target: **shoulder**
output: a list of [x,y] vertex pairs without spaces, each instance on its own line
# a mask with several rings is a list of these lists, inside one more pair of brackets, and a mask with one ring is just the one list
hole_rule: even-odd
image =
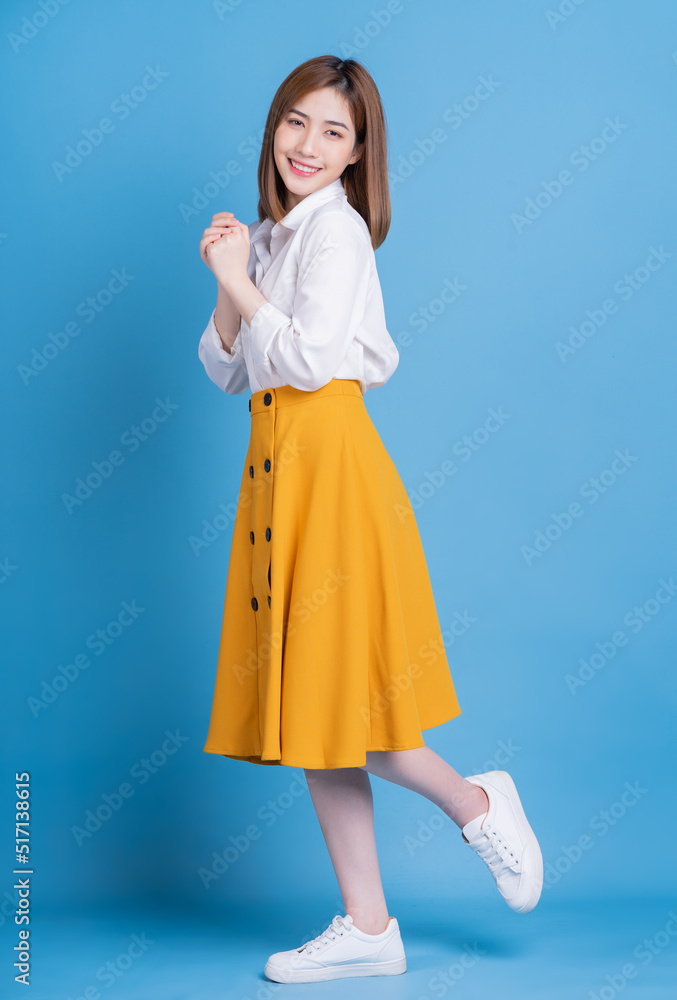
[[304,220],[299,229],[298,235],[300,239],[302,252],[317,252],[329,243],[358,253],[372,251],[371,240],[368,228],[364,220],[346,199],[335,199],[320,206]]

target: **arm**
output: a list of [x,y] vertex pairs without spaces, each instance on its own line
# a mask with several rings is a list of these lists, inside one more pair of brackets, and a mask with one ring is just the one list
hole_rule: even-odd
[[217,281],[217,301],[213,316],[214,323],[221,340],[223,348],[230,353],[240,328],[241,315],[224,287]]
[[249,387],[248,375],[239,337],[240,315],[226,291],[219,285],[216,308],[212,313],[198,346],[198,356],[204,367],[209,378],[223,391],[229,394],[239,394],[245,392]]
[[[241,394],[250,388],[247,370],[239,336],[241,320],[241,313],[223,285],[217,278],[217,303],[199,343],[198,355],[210,379],[223,391],[229,394]],[[247,267],[247,273],[252,275],[256,272],[252,252]],[[255,230],[257,223],[249,225],[250,234]]]
[[249,388],[249,379],[238,333],[230,351],[226,350],[214,321],[214,311],[200,340],[198,348],[198,356],[203,365],[208,376],[221,390],[229,394],[238,394],[246,392]]
[[254,363],[263,372],[280,376],[285,382],[303,390],[311,391],[326,384],[333,378],[349,348],[364,311],[369,279],[370,255],[367,243],[355,220],[341,212],[329,212],[319,217],[313,225],[299,259],[299,268],[291,315],[287,315],[266,299],[251,283],[239,276],[227,281],[227,290],[250,329],[250,345]]

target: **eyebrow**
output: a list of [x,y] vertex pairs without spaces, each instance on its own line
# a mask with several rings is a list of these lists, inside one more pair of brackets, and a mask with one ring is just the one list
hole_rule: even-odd
[[[343,123],[337,121],[325,120],[324,123],[341,127],[349,131],[349,127]],[[310,116],[295,108],[291,108],[287,113],[293,113],[298,114],[301,118],[309,119]]]

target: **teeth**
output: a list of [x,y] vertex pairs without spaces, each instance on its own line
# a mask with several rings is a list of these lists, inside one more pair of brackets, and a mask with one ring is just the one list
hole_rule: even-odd
[[295,168],[300,170],[304,172],[311,173],[317,172],[321,168],[310,168],[298,163],[290,158],[291,162]]

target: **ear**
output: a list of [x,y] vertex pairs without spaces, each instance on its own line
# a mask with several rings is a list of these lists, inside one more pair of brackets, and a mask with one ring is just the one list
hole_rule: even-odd
[[358,161],[361,157],[363,153],[364,149],[364,144],[362,143],[357,146],[357,147],[350,160],[349,161],[349,165],[354,163]]

